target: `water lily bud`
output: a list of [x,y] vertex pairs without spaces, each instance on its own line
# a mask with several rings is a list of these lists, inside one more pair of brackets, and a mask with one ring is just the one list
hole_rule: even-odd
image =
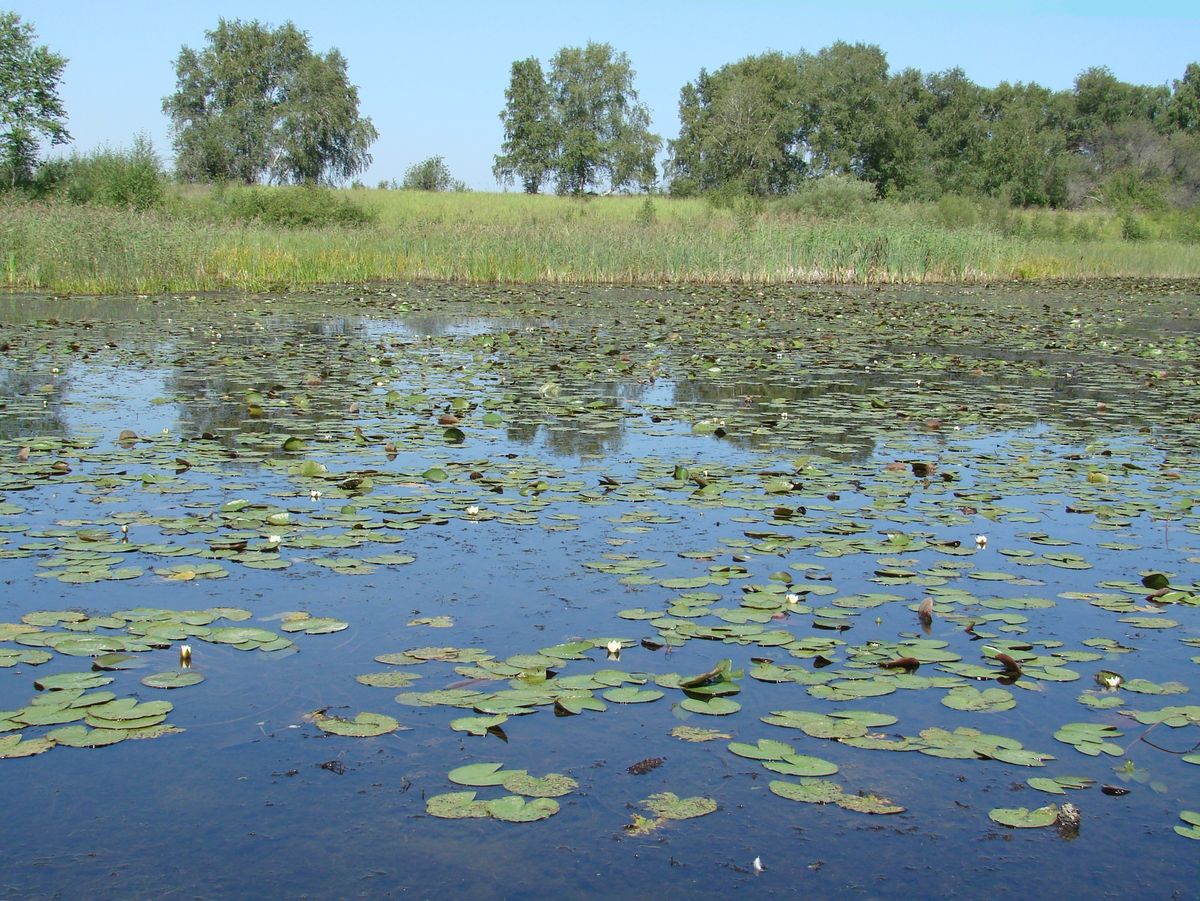
[[179,649],[181,666],[186,667],[190,666],[192,654],[192,650],[189,644],[182,644]]
[[765,868],[762,863],[760,857],[756,856],[752,864],[752,868],[755,874],[761,874]]

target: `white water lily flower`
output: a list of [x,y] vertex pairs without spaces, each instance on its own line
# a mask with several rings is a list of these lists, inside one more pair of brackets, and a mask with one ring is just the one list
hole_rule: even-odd
[[477,516],[480,512],[480,508],[475,505],[469,505],[465,511],[467,515],[472,517]]
[[607,643],[606,648],[609,654],[619,654],[622,648],[622,642],[619,640],[612,640]]
[[785,599],[788,604],[799,604],[800,596],[796,593],[788,593],[785,595]]
[[281,540],[281,536],[277,535],[270,535],[267,540],[271,544],[278,544]]
[[752,864],[752,868],[755,874],[759,874],[763,872],[765,868],[762,863],[760,857],[756,856]]
[[987,535],[980,534],[975,536],[975,542],[977,547],[982,548],[987,546],[988,540]]
[[182,644],[179,649],[181,665],[186,666],[190,665],[192,654],[191,646],[187,644]]
[[310,492],[310,500],[319,500],[322,496],[322,492],[316,489],[312,489]]

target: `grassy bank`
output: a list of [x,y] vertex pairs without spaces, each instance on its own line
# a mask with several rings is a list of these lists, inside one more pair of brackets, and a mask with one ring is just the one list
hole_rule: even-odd
[[9,200],[0,207],[0,262],[7,287],[79,293],[287,289],[322,283],[417,280],[501,283],[919,283],[1103,277],[1200,278],[1200,243],[1180,238],[1159,224],[1106,213],[954,209],[943,204],[871,204],[831,212],[783,202],[764,206],[741,202],[721,209],[703,200],[630,197],[578,199],[473,193],[449,194],[365,190],[340,192],[374,214],[369,225],[295,228],[231,220],[214,212],[212,191],[195,189],[174,193],[161,208],[140,212],[62,203],[43,204]]

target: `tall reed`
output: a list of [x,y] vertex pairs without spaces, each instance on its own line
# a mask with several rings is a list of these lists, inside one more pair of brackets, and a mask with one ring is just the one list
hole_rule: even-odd
[[373,210],[374,225],[298,228],[235,222],[204,214],[208,200],[195,192],[175,198],[162,210],[141,212],[56,203],[5,202],[0,208],[0,262],[7,287],[78,293],[291,289],[317,284],[424,279],[474,283],[918,283],[1127,276],[1200,278],[1200,244],[1167,240],[1121,240],[1118,224],[1083,218],[1090,214],[1014,214],[1003,228],[983,224],[949,225],[939,222],[933,206],[876,204],[852,216],[824,219],[780,205],[759,209],[719,209],[703,201],[624,197],[577,199],[477,193],[439,194],[398,191],[349,191],[343,195]]

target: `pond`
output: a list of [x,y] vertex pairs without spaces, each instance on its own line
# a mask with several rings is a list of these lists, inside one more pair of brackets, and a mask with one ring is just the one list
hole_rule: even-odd
[[0,834],[0,896],[199,897],[452,895],[469,899],[639,894],[863,897],[1072,895],[1194,897],[1200,869],[1200,299],[1194,285],[1117,285],[922,290],[386,287],[331,289],[309,295],[0,299],[0,760],[5,802]]

